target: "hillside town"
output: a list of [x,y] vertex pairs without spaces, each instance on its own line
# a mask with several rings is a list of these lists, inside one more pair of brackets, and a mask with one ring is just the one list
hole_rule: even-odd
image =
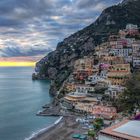
[[[140,140],[139,125],[140,127],[140,98],[139,94],[140,76],[139,72],[140,70],[140,35],[139,26],[131,24],[127,24],[125,29],[119,31],[118,34],[111,34],[108,39],[109,40],[95,47],[94,55],[85,56],[82,58],[75,61],[74,66],[73,72],[69,76],[63,83],[54,100],[52,104],[48,104],[43,106],[44,110],[37,113],[37,115],[46,116],[63,116],[60,121],[54,129],[52,134],[47,133],[46,138],[51,140],[53,135],[55,139],[61,140],[65,138],[68,140],[91,140],[89,139],[98,140]],[[60,136],[56,135],[54,134],[60,134]]]
[[[127,24],[125,29],[119,31],[117,35],[110,35],[108,41],[103,43],[96,47],[94,55],[89,57],[87,56],[76,61],[74,67],[74,71],[64,83],[58,96],[63,96],[60,100],[61,109],[64,113],[68,111],[84,115],[84,117],[76,120],[81,123],[86,122],[84,127],[86,127],[88,134],[94,137],[94,139],[105,140],[114,140],[118,139],[123,140],[140,140],[140,136],[138,131],[138,127],[140,124],[136,119],[132,121],[130,118],[136,118],[140,119],[139,111],[137,108],[135,116],[129,115],[128,113],[124,115],[121,111],[121,109],[116,107],[115,102],[121,95],[126,89],[126,83],[131,77],[132,73],[140,70],[140,34],[138,26],[131,24]],[[73,139],[82,139],[78,134],[73,135]],[[103,125],[101,122],[101,127],[99,128],[96,121],[102,122],[103,119]],[[87,139],[87,137],[83,137],[83,139]],[[124,128],[128,128],[129,125],[129,130]],[[86,116],[90,116],[88,119]],[[92,117],[92,124],[91,122]]]

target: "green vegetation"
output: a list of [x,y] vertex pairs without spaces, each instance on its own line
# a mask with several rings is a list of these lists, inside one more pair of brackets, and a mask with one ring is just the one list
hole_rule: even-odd
[[42,75],[44,74],[45,76],[46,72],[46,64],[44,62],[40,68],[39,74]]
[[104,120],[100,118],[96,118],[93,124],[96,132],[100,131],[102,126],[103,126],[104,122],[102,121]]
[[88,131],[88,136],[92,138],[94,140],[96,135],[95,131],[91,129],[91,130]]
[[96,86],[95,88],[95,92],[96,94],[100,94],[103,95],[104,93],[107,89],[108,88],[104,87]]
[[94,129],[95,130],[91,129],[88,131],[88,136],[92,138],[94,140],[96,135],[101,129],[101,128],[104,124],[103,119],[101,118],[96,118],[93,123]]
[[126,89],[123,94],[119,97],[118,101],[119,109],[120,107],[123,111],[124,112],[130,114],[136,113],[136,111],[140,110],[140,73],[135,73],[135,75],[134,73],[129,81],[128,81],[126,85]]
[[102,118],[97,118],[96,117],[95,122],[101,125],[102,127],[104,123]]

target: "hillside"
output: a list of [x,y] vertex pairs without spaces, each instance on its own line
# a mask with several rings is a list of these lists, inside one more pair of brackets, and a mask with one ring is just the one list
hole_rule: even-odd
[[50,53],[39,61],[36,65],[36,71],[38,74],[38,79],[47,78],[51,79],[52,80],[50,92],[51,94],[55,94],[58,89],[59,89],[63,82],[69,75],[72,71],[73,69],[73,65],[76,59],[81,58],[88,55],[89,56],[93,54],[94,53],[94,49],[96,45],[107,40],[109,35],[117,33],[119,29],[121,29],[125,28],[126,24],[129,23],[136,24],[140,27],[140,0],[124,0],[122,3],[108,8],[104,10],[97,20],[92,24],[82,30],[77,32],[69,37],[65,39],[57,45],[56,50]]

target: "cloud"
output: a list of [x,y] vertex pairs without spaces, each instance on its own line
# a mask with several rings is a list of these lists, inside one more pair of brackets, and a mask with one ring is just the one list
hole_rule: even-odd
[[92,23],[101,12],[105,8],[111,5],[119,2],[121,0],[105,0],[107,1],[101,0],[0,0],[0,31],[1,29],[0,36],[0,56],[6,56],[6,57],[10,56],[29,55],[29,56],[43,54],[44,51],[48,52],[48,50],[54,50],[58,42],[62,40],[66,37]]
[[18,47],[14,47],[16,46],[12,47],[6,47],[3,49],[1,49],[1,56],[4,57],[17,57],[21,56],[24,57],[29,56],[33,56],[44,55],[50,52],[51,51],[53,50],[49,49],[39,49],[31,48],[26,50],[22,48]]

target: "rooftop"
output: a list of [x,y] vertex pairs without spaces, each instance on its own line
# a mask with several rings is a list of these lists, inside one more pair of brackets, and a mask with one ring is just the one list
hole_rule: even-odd
[[140,129],[139,131],[140,127],[140,121],[132,121],[128,122],[125,124],[113,130],[114,131],[120,133],[127,134],[125,135],[130,135],[135,137],[139,137],[140,139]]
[[131,121],[129,120],[125,120],[121,122],[116,124],[101,131],[101,134],[104,134],[112,136],[119,138],[122,138],[132,140],[140,140],[140,130],[139,132],[140,125],[140,121],[134,121],[136,120]]

